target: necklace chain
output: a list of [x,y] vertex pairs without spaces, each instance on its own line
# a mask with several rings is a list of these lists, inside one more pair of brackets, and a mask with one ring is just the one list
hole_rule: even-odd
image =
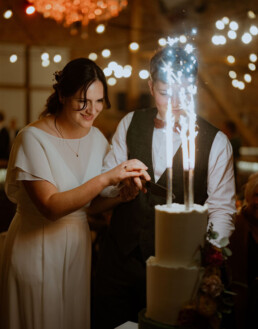
[[58,127],[57,126],[57,119],[55,116],[54,122],[55,128],[58,133],[69,148],[76,156],[77,157],[79,157],[80,140],[79,138],[78,148],[77,146],[77,152],[73,149],[66,139],[64,138],[62,133]]

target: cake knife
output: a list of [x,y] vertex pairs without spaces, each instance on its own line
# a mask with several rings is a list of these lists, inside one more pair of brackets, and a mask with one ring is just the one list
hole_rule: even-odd
[[166,198],[167,192],[167,188],[161,185],[155,183],[151,181],[147,181],[145,184],[145,186],[152,194]]

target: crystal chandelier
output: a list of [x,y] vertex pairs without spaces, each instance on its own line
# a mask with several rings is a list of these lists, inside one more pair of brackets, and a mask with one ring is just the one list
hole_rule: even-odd
[[65,27],[77,22],[81,22],[81,24],[85,26],[88,25],[91,20],[104,21],[109,19],[118,15],[121,10],[127,6],[127,0],[29,0],[29,2],[33,4],[38,12],[42,13],[45,18],[51,18],[55,20],[59,23],[63,23]]

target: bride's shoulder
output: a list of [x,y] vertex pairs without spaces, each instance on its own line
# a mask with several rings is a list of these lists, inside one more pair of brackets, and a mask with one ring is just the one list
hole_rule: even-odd
[[50,116],[47,116],[33,122],[28,125],[28,127],[34,127],[42,130],[47,133],[55,136],[57,135],[55,127],[54,118],[51,114]]

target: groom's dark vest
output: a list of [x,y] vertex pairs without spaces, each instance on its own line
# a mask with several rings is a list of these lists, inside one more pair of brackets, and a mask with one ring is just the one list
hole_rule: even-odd
[[[167,203],[165,198],[153,195],[149,192],[145,194],[141,192],[135,199],[127,203],[121,204],[114,209],[109,232],[117,244],[120,251],[126,256],[139,245],[144,261],[151,255],[154,255],[154,231],[155,205]],[[154,119],[157,113],[157,108],[137,110],[134,114],[127,133],[128,159],[140,159],[148,168],[148,173],[154,183],[154,174],[152,160],[152,142],[154,126]],[[203,119],[199,117],[197,118],[198,134],[196,138],[196,155],[194,177],[194,203],[203,205],[207,198],[207,184],[208,162],[211,146],[218,129],[214,127]],[[181,147],[180,146],[173,160],[173,193],[175,198],[172,202],[184,204],[183,178],[182,157]],[[160,178],[157,183],[166,187],[166,170]]]

